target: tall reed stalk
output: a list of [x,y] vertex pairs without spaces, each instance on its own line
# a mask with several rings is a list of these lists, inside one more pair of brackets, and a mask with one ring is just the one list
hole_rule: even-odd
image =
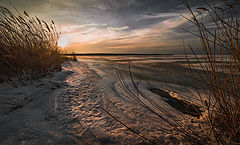
[[[201,76],[202,80],[201,81],[206,85],[208,89],[204,91],[204,95],[203,96],[196,84],[194,89],[198,92],[200,99],[204,102],[202,106],[206,112],[205,116],[203,118],[208,131],[208,136],[211,143],[226,144],[240,144],[240,53],[239,16],[239,3],[232,3],[226,0],[221,2],[221,6],[211,4],[205,0],[201,0],[205,3],[205,7],[201,7],[196,9],[198,13],[195,13],[186,1],[186,5],[192,16],[192,19],[186,18],[189,22],[193,23],[198,29],[198,33],[193,35],[200,37],[202,49],[200,51],[202,55],[196,55],[196,49],[194,49],[189,45],[196,59],[199,60],[200,57],[204,58],[204,62],[197,61],[203,71],[204,69],[204,75]],[[189,68],[194,71],[197,68],[189,63]],[[204,22],[204,18],[208,18],[208,22]],[[192,80],[194,84],[199,83],[195,80]],[[212,23],[212,27],[208,26]]]
[[17,16],[4,7],[0,6],[0,81],[7,81],[15,79],[20,79],[18,80],[27,79],[35,79],[41,77],[61,68],[61,57],[57,42],[59,37],[59,32],[57,31],[53,21],[49,24],[42,20],[36,17],[31,17],[25,12],[22,14],[17,11]]

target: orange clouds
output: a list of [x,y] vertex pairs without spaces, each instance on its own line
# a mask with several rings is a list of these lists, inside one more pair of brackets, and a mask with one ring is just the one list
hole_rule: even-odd
[[148,48],[152,50],[161,52],[162,49],[168,49],[175,48],[182,43],[175,40],[172,40],[169,34],[178,35],[174,33],[171,29],[183,24],[186,20],[180,16],[178,17],[170,18],[164,21],[158,23],[147,28],[141,29],[129,30],[129,26],[117,27],[110,27],[106,24],[97,24],[93,23],[89,24],[68,26],[63,27],[63,33],[60,38],[59,45],[64,46],[66,51],[70,52],[75,51],[73,52],[88,53],[108,53],[106,52],[112,53],[116,52],[127,53],[135,51],[139,51],[142,49],[146,49]]

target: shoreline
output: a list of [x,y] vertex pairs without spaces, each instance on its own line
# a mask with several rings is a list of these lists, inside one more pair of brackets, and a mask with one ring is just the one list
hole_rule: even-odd
[[[148,138],[157,142],[162,143],[184,142],[180,136],[173,133],[169,133],[163,132],[156,127],[161,120],[152,123],[152,119],[159,119],[155,115],[147,113],[149,111],[136,104],[137,103],[132,100],[124,96],[124,91],[120,86],[119,82],[116,75],[115,69],[111,68],[101,68],[102,62],[79,59],[79,62],[68,62],[63,65],[64,67],[62,72],[57,72],[50,80],[46,78],[34,81],[33,85],[31,84],[17,88],[11,88],[7,87],[1,89],[6,93],[0,94],[0,96],[8,95],[22,100],[27,96],[29,96],[26,103],[22,104],[22,107],[5,114],[0,114],[1,121],[0,130],[2,130],[0,137],[0,144],[19,144],[24,142],[28,144],[58,144],[62,143],[67,144],[80,144],[84,143],[97,144],[137,144],[145,142],[144,139],[136,135],[101,110],[103,108],[132,128],[142,133]],[[181,119],[180,112],[169,105],[163,98],[149,90],[147,82],[142,82],[138,84],[142,91],[168,110],[171,111]],[[167,88],[169,87],[159,82],[149,82],[157,88]],[[126,78],[126,82],[130,89],[134,89],[130,80]],[[110,64],[105,64],[110,66]]]

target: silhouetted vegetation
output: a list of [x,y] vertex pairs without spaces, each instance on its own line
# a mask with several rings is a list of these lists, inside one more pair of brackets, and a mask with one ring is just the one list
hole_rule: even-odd
[[[202,52],[200,56],[195,54],[198,52],[189,45],[196,59],[200,57],[205,57],[205,62],[198,62],[205,74],[201,76],[202,80],[193,80],[194,86],[199,95],[197,97],[203,102],[202,106],[204,109],[205,113],[203,117],[205,128],[207,131],[206,137],[207,135],[206,143],[213,144],[240,144],[240,51],[239,47],[240,43],[239,34],[239,4],[227,1],[223,1],[224,6],[220,7],[210,4],[204,0],[203,1],[207,7],[201,7],[196,9],[198,13],[196,15],[186,1],[187,7],[192,15],[191,19],[186,18],[192,23],[197,26],[199,34],[195,34],[200,38],[203,50],[197,50]],[[197,85],[199,81],[203,82],[207,86],[208,90],[200,91]],[[207,15],[211,21],[206,23],[203,20],[203,15]],[[195,66],[190,64],[189,69],[196,70]],[[210,22],[214,27],[212,28],[209,27]],[[225,61],[229,63],[229,65],[225,65]],[[218,72],[222,72],[221,76]]]
[[9,11],[7,8],[0,6],[0,69],[0,81],[7,81],[15,79],[21,80],[36,79],[45,75],[50,75],[53,71],[61,69],[62,58],[59,50],[57,42],[59,37],[59,33],[56,29],[55,25],[53,21],[49,24],[42,20],[36,17],[31,17],[24,11],[23,15],[16,9],[17,14],[16,15]]

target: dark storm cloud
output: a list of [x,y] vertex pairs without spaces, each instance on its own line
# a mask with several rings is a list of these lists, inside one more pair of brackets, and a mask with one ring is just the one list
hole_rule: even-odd
[[[196,17],[199,18],[199,22],[204,24],[207,29],[210,30],[210,31],[215,29],[216,27],[216,26],[211,17],[208,11],[199,10],[195,9],[199,7],[197,7],[193,7],[192,9],[194,12],[199,12],[197,13],[196,13]],[[189,32],[196,34],[198,33],[198,29],[197,29],[196,25],[195,25],[191,22],[187,20],[188,21],[186,21],[178,26],[171,29],[173,31],[176,33],[181,33],[185,35],[186,38],[189,34]],[[218,0],[215,1],[215,6],[223,9],[227,9],[226,6],[227,5],[224,5],[222,1]],[[205,7],[209,9],[210,12],[214,15],[212,10],[206,6]],[[229,0],[229,3],[236,1],[237,0]],[[219,10],[216,11],[221,14],[223,13]],[[226,18],[228,18],[227,14],[226,16],[222,15],[223,16]],[[200,7],[204,7],[205,6],[200,6]],[[191,20],[191,17],[187,17],[190,18]],[[197,6],[199,6],[198,4]]]
[[[103,23],[104,22],[109,22],[111,25],[116,26],[129,26],[130,29],[136,29],[148,27],[150,25],[161,22],[167,19],[172,16],[165,15],[165,17],[157,17],[150,19],[145,19],[144,16],[154,16],[159,14],[159,13],[163,14],[163,13],[167,14],[173,12],[183,11],[185,8],[183,0],[133,0],[129,2],[129,0],[101,0],[104,4],[105,8],[103,12],[103,13],[107,13],[111,15],[113,17],[104,17],[106,18],[101,17],[101,19],[96,18]],[[192,0],[190,4],[193,6],[195,6],[199,4],[199,0]],[[115,20],[113,21],[109,20],[109,18]]]
[[[130,29],[137,29],[147,27],[156,23],[166,20],[168,16],[158,18],[146,19],[142,18],[145,16],[153,16],[159,13],[163,13],[176,12],[185,9],[184,5],[183,0],[66,0],[62,1],[58,0],[11,0],[19,9],[28,11],[32,13],[39,13],[40,15],[53,17],[53,18],[62,23],[82,23],[80,24],[88,23],[105,23],[109,25],[114,27],[129,26]],[[191,0],[190,3],[192,6],[199,5],[199,0]],[[0,2],[7,5],[7,0],[1,0]]]

